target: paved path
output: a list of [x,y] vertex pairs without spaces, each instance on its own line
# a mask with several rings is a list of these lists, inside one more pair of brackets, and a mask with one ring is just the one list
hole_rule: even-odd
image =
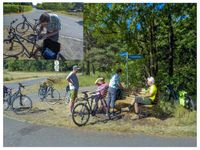
[[106,146],[110,147],[112,146],[121,147],[119,146],[128,147],[140,147],[138,146],[147,147],[159,147],[163,146],[168,147],[178,147],[176,146],[185,147],[192,147],[196,146],[196,138],[169,138],[152,136],[142,135],[135,135],[131,136],[123,135],[117,135],[106,133],[89,132],[71,129],[63,128],[50,127],[30,124],[29,123],[21,122],[4,117],[4,139],[3,143],[5,147],[63,147],[74,147],[72,146],[81,147],[102,146]]
[[[83,19],[81,18],[69,16],[58,14],[59,17],[61,21],[62,28],[60,32],[61,53],[62,54],[63,54],[66,59],[70,60],[74,59],[78,60],[82,58],[83,58]],[[4,15],[3,19],[4,23],[3,21],[4,26],[8,26],[12,20],[17,19],[19,20],[15,23],[17,24],[20,22],[22,22],[22,19],[21,14],[12,15],[14,14],[10,15]],[[25,14],[29,21],[34,22],[33,19],[38,19],[43,12],[45,12],[45,10],[39,10],[34,8],[32,12],[26,13]]]

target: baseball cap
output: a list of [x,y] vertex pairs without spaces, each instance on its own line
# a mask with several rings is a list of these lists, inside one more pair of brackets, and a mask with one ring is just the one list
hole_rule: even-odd
[[80,68],[76,65],[74,65],[73,68],[73,70],[79,70]]

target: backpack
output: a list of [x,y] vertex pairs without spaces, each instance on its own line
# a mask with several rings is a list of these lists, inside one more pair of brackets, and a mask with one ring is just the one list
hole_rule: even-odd
[[183,91],[179,91],[179,104],[183,106],[186,106],[186,97],[185,99],[187,92],[182,90]]
[[45,59],[56,59],[57,57],[58,52],[60,51],[60,43],[54,41],[50,39],[45,39],[43,45],[42,54]]

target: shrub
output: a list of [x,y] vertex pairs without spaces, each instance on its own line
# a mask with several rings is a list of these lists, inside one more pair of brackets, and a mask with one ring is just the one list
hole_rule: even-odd
[[30,11],[32,10],[32,6],[30,5],[22,5],[8,4],[4,4],[3,8],[3,12],[6,13],[18,13]]

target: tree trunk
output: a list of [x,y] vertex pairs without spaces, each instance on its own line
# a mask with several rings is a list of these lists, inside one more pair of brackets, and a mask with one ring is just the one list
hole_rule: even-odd
[[87,65],[86,70],[86,75],[90,75],[90,61],[86,61]]
[[169,4],[168,6],[169,10],[167,11],[169,12],[168,16],[169,32],[169,55],[168,60],[169,62],[168,73],[171,78],[173,75],[173,67],[174,61],[173,63],[174,59],[174,34],[172,21],[171,10],[169,7],[171,6]]
[[93,63],[92,65],[92,71],[94,75],[95,73],[95,68]]

